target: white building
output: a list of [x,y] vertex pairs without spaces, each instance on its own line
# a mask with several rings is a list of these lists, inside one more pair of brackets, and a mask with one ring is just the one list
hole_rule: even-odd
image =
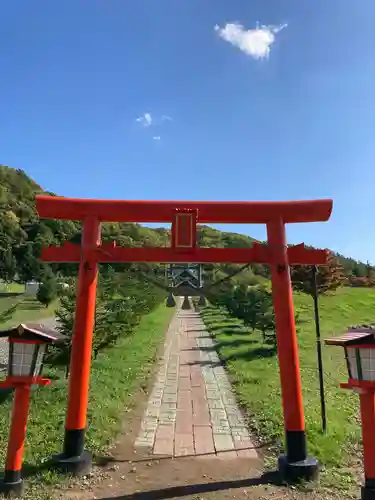
[[34,281],[30,281],[25,284],[25,294],[30,295],[36,295],[38,291],[40,284],[39,282]]

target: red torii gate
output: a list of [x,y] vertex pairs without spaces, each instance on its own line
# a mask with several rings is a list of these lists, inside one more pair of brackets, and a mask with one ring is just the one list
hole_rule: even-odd
[[[182,201],[120,201],[77,199],[46,196],[36,196],[37,210],[40,217],[83,221],[82,242],[81,246],[67,243],[60,247],[50,247],[43,250],[42,259],[48,262],[79,262],[78,288],[70,366],[68,403],[63,452],[54,459],[57,467],[76,473],[86,472],[91,466],[91,455],[84,450],[84,440],[87,409],[98,268],[98,263],[112,262],[217,263],[227,262],[238,263],[254,262],[271,265],[273,294],[286,443],[286,454],[279,458],[279,470],[286,479],[314,478],[318,471],[318,461],[307,454],[307,449],[295,322],[289,266],[297,264],[325,264],[328,254],[326,250],[306,249],[303,244],[287,248],[285,223],[328,221],[332,210],[332,200],[323,200],[280,202],[204,202]],[[171,246],[166,248],[125,248],[110,244],[101,244],[100,222],[117,222],[160,223],[172,223]],[[268,244],[255,244],[250,248],[197,248],[197,223],[266,223]]]

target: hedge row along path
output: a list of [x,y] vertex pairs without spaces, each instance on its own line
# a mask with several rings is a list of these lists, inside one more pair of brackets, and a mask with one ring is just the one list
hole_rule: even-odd
[[151,449],[153,454],[176,457],[190,455],[200,458],[209,456],[223,459],[244,458],[257,458],[257,454],[249,435],[244,418],[238,407],[225,371],[218,358],[213,340],[207,331],[198,313],[179,309],[173,319],[167,332],[163,356],[159,366],[158,374],[145,411],[140,431],[135,443],[136,449],[142,447]]

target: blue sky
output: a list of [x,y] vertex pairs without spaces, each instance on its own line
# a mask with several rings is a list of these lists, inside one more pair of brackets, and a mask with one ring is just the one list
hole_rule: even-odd
[[[158,0],[66,0],[62,1],[18,0],[0,4],[0,71],[0,162],[15,168],[22,168],[45,188],[64,196],[124,199],[276,200],[334,198],[333,215],[328,223],[288,226],[288,238],[291,243],[304,242],[375,263],[374,199],[375,195],[375,59],[374,0]],[[244,232],[258,238],[265,238],[265,228],[257,226],[224,226],[229,230]]]

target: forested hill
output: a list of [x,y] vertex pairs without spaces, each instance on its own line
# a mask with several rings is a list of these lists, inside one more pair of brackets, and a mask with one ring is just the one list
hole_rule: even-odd
[[[45,191],[23,171],[0,165],[0,280],[10,281],[16,279],[23,282],[33,279],[41,279],[45,270],[38,259],[42,247],[51,244],[57,244],[67,240],[75,241],[79,238],[80,226],[78,222],[51,220],[40,220],[35,209],[35,195],[40,193],[55,195]],[[138,224],[126,223],[113,223],[103,225],[103,240],[115,240],[119,246],[164,246],[168,244],[169,238],[169,231],[163,228],[157,229],[145,228]],[[200,226],[199,231],[199,245],[206,247],[251,247],[253,239],[240,234],[219,231],[208,226]],[[338,259],[343,267],[346,275],[365,276],[370,272],[366,264],[337,254]],[[256,264],[246,272],[247,276],[254,274],[268,276],[267,269],[263,266]],[[221,275],[221,271],[230,272],[235,270],[237,266],[229,264],[224,266],[206,265],[205,269],[216,269]]]

